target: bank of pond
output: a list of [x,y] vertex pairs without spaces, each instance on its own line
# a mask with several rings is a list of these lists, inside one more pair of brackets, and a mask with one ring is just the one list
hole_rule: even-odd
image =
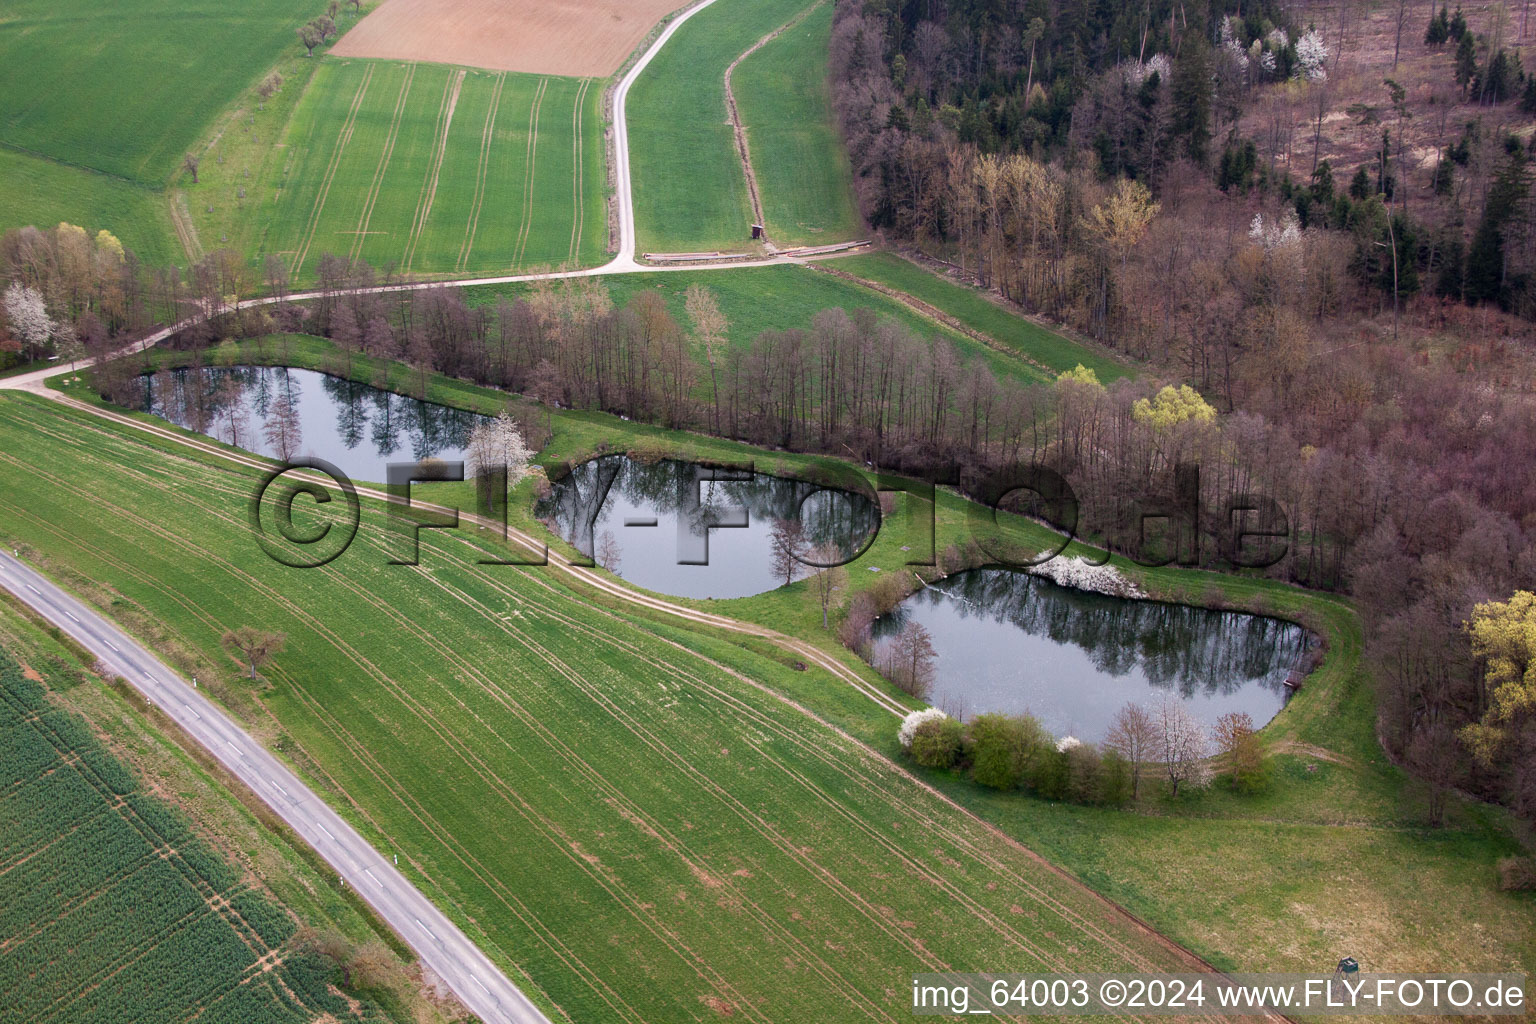
[[[914,593],[874,624],[875,644],[888,644],[910,625],[920,626],[933,649],[927,701],[959,721],[990,712],[1032,716],[1052,736],[1097,743],[1106,738],[1118,709],[1171,694],[1206,728],[1235,713],[1261,726],[1279,711],[1288,696],[1287,677],[1305,660],[1310,638],[1294,624],[1262,616],[1087,593],[1012,569],[986,568],[956,573]],[[556,478],[534,513],[576,548],[635,585],[661,594],[694,599],[751,597],[816,573],[815,563],[854,558],[870,544],[879,528],[880,510],[867,496],[768,474],[667,459],[648,461],[606,454],[576,466]],[[471,429],[484,417],[309,370],[279,367],[236,366],[172,370],[145,377],[142,410],[245,450],[269,457],[318,456],[357,480],[383,481],[389,462],[464,459]],[[787,524],[802,560],[788,565],[780,555]]]

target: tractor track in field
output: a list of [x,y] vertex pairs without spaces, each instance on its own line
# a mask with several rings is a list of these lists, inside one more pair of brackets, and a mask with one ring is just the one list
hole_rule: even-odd
[[535,167],[538,139],[538,124],[543,100],[547,91],[549,79],[545,77],[540,79],[530,106],[528,137],[526,145],[524,190],[518,238],[511,267],[521,266],[530,233],[534,210],[534,199]]
[[360,215],[358,226],[348,258],[349,266],[356,263],[365,242],[371,217],[381,191],[382,184],[396,144],[416,72],[417,65],[413,62],[408,67],[402,83],[384,145]]
[[456,266],[456,272],[463,272],[469,264],[487,187],[490,165],[490,155],[495,135],[495,126],[507,74],[502,73],[497,76],[483,130],[481,148],[477,170],[476,186],[464,239]]
[[436,126],[434,149],[428,174],[424,180],[403,259],[404,270],[407,274],[411,271],[418,244],[427,224],[434,204],[454,113],[466,74],[465,70],[459,69],[450,74],[445,84]]
[[583,106],[591,81],[590,79],[583,79],[576,96],[573,114],[573,157],[574,195],[573,226],[567,264],[572,266],[576,263],[580,240],[584,229],[584,149],[582,135],[584,115]]
[[373,76],[374,65],[369,65],[358,88],[338,136],[337,142],[316,196],[303,240],[295,256],[294,263],[290,273],[295,278],[299,277],[320,222],[328,195],[343,157],[345,149],[353,134],[358,116]]
[[[1190,965],[1192,969],[1220,973],[1216,968],[1109,899],[1100,895],[1077,879],[922,780],[913,777],[855,738],[786,697],[757,682],[748,680],[754,687],[826,725],[847,741],[867,752],[868,756],[897,773],[945,805],[960,812],[963,818],[978,826],[983,834],[988,834],[1078,890],[1089,895],[1096,904],[1103,906],[1112,918],[1119,920]],[[634,592],[550,551],[549,564],[576,580],[585,583],[607,595],[628,601],[641,607],[665,612],[686,620],[764,639],[810,658],[843,681],[852,683],[898,716],[906,709],[887,705],[878,699],[884,694],[869,691],[854,672],[809,645],[765,628],[690,609]],[[54,392],[45,392],[46,396],[68,406],[112,422],[128,426],[208,455],[253,468],[266,468],[271,464],[265,460],[230,451],[185,435],[72,399]],[[1093,923],[1042,890],[1016,870],[1005,870],[1012,881],[1034,892],[1044,905],[1079,927],[1097,933],[1091,938],[1111,946],[1118,946],[1128,955],[1131,951],[1110,934],[1097,928]],[[944,837],[970,856],[982,858],[994,868],[1007,869],[1007,864],[977,847],[974,842],[947,826],[942,827],[930,817],[923,815],[916,820]],[[508,540],[536,553],[545,551],[547,546],[518,531],[508,530]],[[476,516],[464,514],[460,516],[465,522],[500,530],[500,523],[489,523]],[[360,485],[358,494],[377,500],[387,500],[386,493]],[[344,651],[351,647],[315,619],[311,625],[343,645]],[[128,516],[158,534],[163,528],[130,512]],[[755,717],[762,713],[741,702],[741,713],[750,713],[762,727],[768,724]],[[873,786],[875,780],[861,779],[856,774],[849,777],[851,783],[864,787]],[[994,920],[990,926],[1005,935],[1012,930],[1004,921]],[[785,764],[781,768],[802,779],[801,784],[815,789],[815,785]],[[696,653],[695,656],[740,678],[740,674]],[[376,666],[371,670],[353,657],[354,662],[368,674],[378,678],[380,671]],[[689,681],[719,690],[696,676]],[[356,740],[358,756],[371,757]],[[907,860],[912,856],[898,849],[893,854]],[[166,531],[166,539],[175,542],[180,538]],[[979,907],[967,907],[973,912],[990,913]],[[313,620],[307,613],[296,612],[302,619]],[[119,563],[132,574],[141,575],[125,564]],[[1271,1020],[1289,1020],[1275,1014]],[[273,597],[281,603],[284,599],[274,592]],[[345,727],[335,722],[334,727],[345,731]],[[1036,952],[1036,956],[1048,962],[1048,958]],[[675,647],[684,648],[672,641],[665,641]],[[505,900],[509,894],[500,894],[497,898]],[[380,765],[375,770],[389,774]],[[486,869],[481,864],[476,876]],[[116,561],[102,552],[101,557]],[[421,817],[419,808],[412,812]],[[79,543],[78,538],[72,538],[71,543]],[[435,832],[427,822],[422,824]],[[434,508],[424,503],[422,508]],[[172,599],[187,605],[172,595]],[[391,790],[400,785],[397,780]]]

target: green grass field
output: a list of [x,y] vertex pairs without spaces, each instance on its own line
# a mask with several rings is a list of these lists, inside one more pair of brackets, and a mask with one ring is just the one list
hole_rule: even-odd
[[258,0],[236,5],[197,0],[172,6],[160,0],[127,0],[109,5],[43,0],[12,0],[0,25],[0,143],[66,163],[161,187],[213,117],[275,62],[282,48],[296,46],[295,28],[324,9],[316,0]]
[[874,253],[827,260],[825,265],[896,290],[925,302],[1057,374],[1081,364],[1095,370],[1103,383],[1133,374],[1130,368],[1120,362],[1070,338],[1001,307],[978,290],[942,277],[891,253]]
[[733,89],[747,137],[769,236],[778,245],[816,245],[863,238],[865,229],[854,200],[851,166],[832,115],[828,65],[833,5],[825,2],[799,23],[744,60],[733,74]]
[[29,224],[46,230],[64,220],[81,225],[92,235],[103,228],[111,232],[146,264],[163,265],[180,259],[164,195],[145,186],[0,147],[0,231]]
[[[93,736],[85,720],[55,705],[49,690],[73,688],[81,682],[64,662],[39,660],[23,667],[14,645],[0,651],[0,934],[5,936],[0,964],[0,996],[9,1020],[80,1023],[197,1018],[211,1024],[303,1024],[327,1012],[344,1021],[381,1020],[380,1010],[366,1001],[350,1009],[347,1000],[329,989],[334,971],[317,953],[295,944],[296,921],[193,832],[185,818],[167,808]],[[6,634],[27,627],[7,620]]]
[[723,0],[685,22],[633,86],[627,103],[638,251],[670,252],[711,250],[744,251],[750,248],[751,209],[745,177],[729,123],[724,84],[725,69],[752,45],[808,7],[812,0]]
[[[600,262],[606,245],[601,86],[593,81],[494,73],[436,65],[325,59],[306,83],[282,135],[268,135],[271,159],[246,155],[259,169],[234,217],[235,244],[257,258],[275,252],[288,261],[294,281],[311,281],[323,253],[415,274],[486,274]],[[225,205],[245,184],[229,175],[211,181]]]
[[[424,537],[422,569],[386,565],[398,541],[370,502],[355,546],[325,570],[291,571],[268,560],[251,540],[244,519],[256,471],[215,465],[192,452],[164,450],[36,398],[0,399],[0,458],[15,468],[47,438],[49,464],[0,497],[0,529],[61,579],[125,616],[164,624],[154,643],[239,709],[380,848],[401,851],[401,867],[545,1005],[578,1020],[704,1019],[728,1012],[759,1020],[904,1019],[909,972],[946,965],[1006,964],[1015,969],[1170,968],[1172,955],[1000,835],[933,795],[887,761],[772,693],[817,683],[780,660],[668,623],[651,623],[588,603],[550,571],[477,567],[482,551],[466,533]],[[271,690],[250,691],[218,647],[221,630],[240,623],[281,630],[288,645],[268,671]]]

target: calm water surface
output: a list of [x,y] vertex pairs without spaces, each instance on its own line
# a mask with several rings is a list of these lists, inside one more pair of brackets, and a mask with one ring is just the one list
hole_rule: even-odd
[[167,371],[147,378],[143,409],[188,429],[261,455],[277,458],[278,452],[263,433],[278,396],[287,396],[298,414],[300,433],[295,455],[317,457],[335,465],[355,480],[384,482],[388,463],[435,458],[447,461],[463,461],[470,431],[483,416],[425,402],[309,370],[278,367],[235,366]]
[[[557,533],[590,556],[606,547],[619,553],[613,569],[634,584],[660,593],[691,598],[733,598],[765,592],[784,583],[772,574],[771,526],[775,519],[798,520],[812,546],[831,542],[845,557],[862,550],[878,526],[878,508],[865,497],[783,477],[715,469],[692,463],[664,460],[649,465],[615,454],[597,458],[574,468],[539,506],[536,514],[552,522]],[[796,579],[814,571],[803,566]]]
[[936,676],[929,702],[951,714],[968,718],[983,712],[1032,713],[1053,733],[1095,742],[1102,740],[1116,711],[1128,702],[1153,703],[1165,691],[1179,694],[1199,719],[1209,725],[1225,712],[1247,712],[1258,726],[1270,720],[1288,697],[1283,681],[1305,654],[1309,638],[1300,626],[1261,616],[1110,597],[1065,588],[1035,576],[1006,569],[982,569],[958,573],[908,598],[896,611],[877,622],[877,637],[889,637],[910,620],[928,629],[937,653]]

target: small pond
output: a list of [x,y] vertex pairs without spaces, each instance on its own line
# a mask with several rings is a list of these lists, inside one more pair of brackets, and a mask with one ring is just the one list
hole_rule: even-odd
[[317,457],[335,465],[356,481],[385,482],[387,464],[432,458],[463,462],[471,428],[482,419],[479,415],[410,398],[310,370],[279,367],[236,366],[173,370],[146,377],[143,410],[221,441],[264,456],[280,458],[280,448],[271,428],[280,399],[286,398],[294,412],[290,445],[292,455]]
[[[865,497],[794,479],[715,468],[668,459],[646,464],[622,455],[609,455],[583,463],[553,485],[550,496],[539,504],[536,514],[551,522],[561,536],[634,584],[667,595],[695,598],[732,598],[770,591],[785,581],[774,575],[771,538],[775,519],[798,523],[809,548],[829,544],[846,557],[861,550],[878,526],[878,507]],[[815,570],[802,564],[794,575],[798,580]]]
[[937,655],[930,704],[964,719],[984,712],[1032,713],[1056,736],[1072,735],[1087,742],[1101,742],[1115,713],[1128,702],[1152,704],[1165,692],[1178,693],[1199,720],[1209,725],[1226,712],[1247,712],[1259,727],[1281,710],[1289,694],[1284,681],[1305,655],[1310,640],[1302,627],[1264,616],[1105,596],[1066,588],[1034,575],[1005,569],[977,569],[956,574],[912,596],[876,623],[876,640],[888,639],[911,620],[929,632]]

